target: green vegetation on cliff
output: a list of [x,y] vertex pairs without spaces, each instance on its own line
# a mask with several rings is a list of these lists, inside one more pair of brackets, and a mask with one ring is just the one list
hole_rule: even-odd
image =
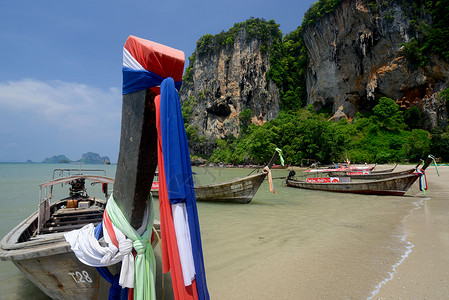
[[344,0],[322,0],[315,2],[308,10],[305,14],[302,22],[302,26],[307,26],[315,24],[315,23],[325,15],[334,11],[335,11],[335,8]]
[[270,50],[270,68],[267,74],[268,78],[274,81],[279,89],[280,96],[281,110],[293,110],[293,111],[305,106],[307,97],[305,74],[307,63],[307,52],[303,40],[300,27],[284,37],[283,42],[275,44]]
[[[302,159],[313,159],[326,163],[348,159],[355,162],[381,163],[390,162],[402,162],[406,159],[413,162],[431,153],[445,161],[449,161],[449,134],[437,129],[430,132],[421,129],[421,111],[416,106],[403,113],[392,99],[380,98],[379,103],[370,114],[358,115],[351,121],[341,120],[337,123],[328,121],[330,116],[315,111],[311,108],[305,109],[307,96],[305,74],[307,66],[307,52],[303,39],[303,31],[305,27],[312,26],[325,15],[333,12],[343,0],[320,0],[313,4],[304,16],[302,25],[282,38],[279,26],[272,20],[251,19],[245,22],[236,24],[227,32],[222,32],[217,35],[205,35],[198,41],[196,50],[190,58],[190,62],[183,80],[187,84],[192,82],[193,62],[197,57],[218,51],[224,47],[232,46],[239,30],[246,29],[248,39],[255,38],[261,39],[264,51],[268,51],[270,66],[266,76],[275,83],[279,89],[281,112],[277,118],[260,126],[249,123],[250,112],[242,111],[240,115],[240,137],[231,136],[216,141],[217,147],[209,160],[213,161],[238,164],[243,163],[267,163],[276,146],[283,150],[287,163],[300,164]],[[388,6],[394,2],[403,4],[411,21],[412,29],[411,35],[417,36],[404,46],[404,52],[415,66],[427,66],[431,55],[438,55],[449,61],[449,0],[434,1],[428,0],[392,0],[388,1],[366,0],[371,12],[387,11]],[[183,104],[183,115],[187,121],[196,99],[190,99]],[[188,132],[189,138],[202,143],[195,128],[189,127]],[[448,89],[440,94],[440,100],[449,103]],[[421,22],[425,17],[425,13],[430,13],[433,22],[426,24]],[[388,19],[388,14],[383,17]]]
[[[412,38],[409,43],[404,43],[404,52],[414,67],[426,67],[429,63],[429,56],[433,54],[441,57],[449,63],[449,0],[442,0],[438,1],[428,0],[423,0],[421,1],[413,1],[407,4],[410,10],[410,18],[413,32],[416,33],[416,37]],[[430,14],[432,19],[430,25],[420,20],[423,11]]]
[[392,99],[386,98],[381,98],[378,105],[374,107],[373,114],[363,115],[358,114],[350,123],[345,118],[336,123],[327,120],[327,116],[316,112],[312,109],[300,109],[294,112],[281,112],[278,118],[259,126],[253,124],[247,129],[247,133],[238,139],[231,137],[221,140],[217,140],[217,148],[210,159],[212,161],[238,164],[245,163],[267,163],[276,147],[282,148],[287,164],[299,165],[302,159],[314,159],[323,163],[342,161],[346,159],[360,163],[374,163],[405,162],[404,158],[413,163],[431,153],[449,162],[449,135],[433,134],[421,129],[410,130],[403,121],[403,113]]
[[279,28],[279,24],[276,24],[274,20],[266,21],[263,19],[255,18],[251,18],[244,22],[234,24],[234,26],[227,31],[215,35],[207,34],[200,38],[197,43],[196,50],[196,54],[199,56],[217,52],[224,47],[228,46],[233,47],[235,39],[237,35],[241,30],[245,30],[247,40],[257,39],[262,43],[262,47],[265,47],[265,51],[273,42],[280,42],[282,39],[282,34]]

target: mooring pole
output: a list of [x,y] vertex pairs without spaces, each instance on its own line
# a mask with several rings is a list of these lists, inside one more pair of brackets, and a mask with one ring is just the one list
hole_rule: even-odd
[[156,94],[149,89],[123,95],[120,147],[113,191],[114,199],[131,226],[136,229],[141,226],[150,192],[153,179],[157,165],[157,142],[156,119],[154,101]]

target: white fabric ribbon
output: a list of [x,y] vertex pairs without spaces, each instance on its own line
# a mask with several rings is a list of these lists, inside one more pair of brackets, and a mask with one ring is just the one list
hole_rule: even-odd
[[71,231],[64,234],[66,241],[70,244],[71,248],[80,261],[87,265],[95,267],[101,267],[115,264],[121,261],[124,253],[117,252],[117,249],[114,245],[110,244],[106,247],[101,246],[99,242],[94,235],[94,224],[88,224],[80,229]]
[[173,218],[175,229],[178,248],[183,250],[179,252],[180,260],[185,287],[191,285],[193,280],[195,277],[195,268],[190,235],[190,231],[188,223],[188,217],[185,203],[177,203],[171,205]]

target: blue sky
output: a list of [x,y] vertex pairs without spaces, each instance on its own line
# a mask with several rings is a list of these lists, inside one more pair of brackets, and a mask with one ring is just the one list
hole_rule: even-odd
[[118,157],[121,118],[122,50],[127,37],[132,35],[151,40],[184,51],[187,65],[189,56],[193,53],[197,40],[205,34],[216,34],[252,17],[276,20],[285,36],[300,25],[305,12],[316,1],[268,0],[188,1],[175,0],[155,1],[102,1],[62,1],[58,0],[32,1],[12,1],[0,0],[0,53],[2,60],[0,70],[0,162],[21,162],[29,159],[38,162],[55,155],[65,154],[69,159],[78,160],[85,152],[95,152],[103,156],[109,156],[112,162],[116,162]]

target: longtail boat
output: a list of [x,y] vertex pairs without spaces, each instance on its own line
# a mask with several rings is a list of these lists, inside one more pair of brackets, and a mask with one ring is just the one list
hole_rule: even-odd
[[[333,177],[306,178],[304,181],[294,177],[295,176],[294,172],[290,172],[290,173],[286,180],[286,185],[290,187],[335,192],[382,195],[396,195],[400,196],[404,195],[417,179],[421,178],[425,179],[425,170],[432,160],[429,156],[426,161],[426,162],[420,170],[414,169],[412,173],[398,174],[398,176],[385,178],[385,179],[352,181],[350,176]],[[387,175],[392,173],[383,173]],[[361,175],[365,177],[369,175]]]
[[[96,225],[101,222],[108,195],[108,185],[113,184],[115,180],[107,176],[103,170],[55,169],[53,173],[52,181],[41,183],[38,210],[24,220],[7,234],[0,242],[0,260],[11,260],[24,274],[31,281],[47,295],[54,299],[99,299],[99,288],[108,286],[107,282],[102,279],[95,268],[83,265],[77,258],[64,238],[64,233],[80,228],[89,223]],[[101,186],[105,199],[89,196],[86,187],[87,183]],[[62,186],[69,186],[67,197],[53,201],[52,197],[55,187]]]
[[307,173],[319,173],[338,172],[364,172],[362,171],[370,172],[374,170],[377,165],[373,166],[340,166],[333,168],[327,168],[311,169],[304,171]]
[[[247,204],[252,200],[264,180],[267,176],[279,152],[275,151],[270,161],[262,171],[255,174],[225,182],[213,184],[197,186],[194,188],[197,201],[222,202],[230,202]],[[153,183],[153,187],[151,191],[154,197],[159,197],[158,185]]]
[[[328,172],[327,175],[333,177],[346,176],[352,179],[375,180],[380,179],[384,179],[402,176],[418,172],[418,168],[422,161],[420,161],[415,167],[400,171],[393,172],[397,165],[392,168],[382,172],[367,172],[369,173],[361,172]],[[424,171],[431,163],[433,159],[430,155],[424,163],[423,167]]]
[[[160,200],[160,237],[163,269],[164,273],[171,272],[174,296],[181,299],[209,299],[206,281],[196,205],[194,197],[191,169],[183,167],[190,164],[185,133],[182,118],[180,104],[176,89],[180,89],[185,57],[182,51],[136,37],[129,36],[123,50],[123,97],[120,147],[115,180],[105,176],[93,176],[82,173],[44,183],[41,188],[53,187],[57,184],[71,183],[72,187],[69,197],[50,203],[51,193],[41,196],[39,209],[5,236],[1,243],[0,259],[13,261],[25,275],[45,293],[53,299],[108,299],[132,298],[141,300],[156,299],[156,262],[152,246],[157,242],[153,221],[154,213],[150,192],[153,178],[157,167],[164,180],[159,184],[163,196]],[[103,185],[113,183],[113,193],[106,199],[89,198],[80,184],[90,179]],[[176,177],[182,168],[181,177]],[[177,234],[180,229],[185,235]],[[120,277],[115,273],[120,270]]]

